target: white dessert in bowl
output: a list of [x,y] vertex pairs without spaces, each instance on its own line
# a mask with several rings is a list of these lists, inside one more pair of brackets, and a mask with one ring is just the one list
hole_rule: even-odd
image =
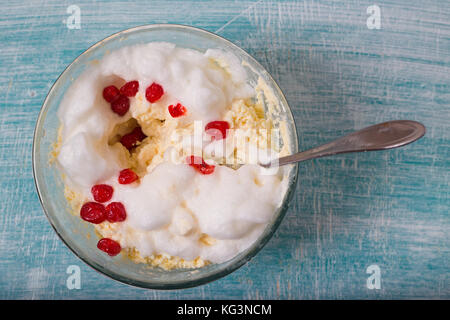
[[[261,105],[256,100],[257,91],[248,84],[244,68],[234,55],[215,49],[202,52],[177,47],[170,43],[155,42],[125,47],[111,53],[92,65],[74,82],[65,95],[58,112],[61,125],[61,135],[57,161],[61,168],[76,211],[80,212],[81,218],[94,224],[102,237],[109,239],[99,243],[99,248],[114,256],[123,247],[137,260],[154,260],[158,256],[175,257],[180,266],[195,266],[226,261],[247,248],[256,240],[281,204],[287,188],[287,173],[282,169],[269,173],[251,162],[264,160],[260,155],[278,157],[283,153],[271,144],[273,119],[266,118]],[[222,164],[239,162],[244,164],[236,170]],[[96,192],[107,193],[106,198],[96,197]],[[130,181],[119,181],[128,174],[132,176]],[[162,267],[173,267],[178,265],[165,262]],[[199,164],[191,163],[191,159],[199,159]],[[237,154],[244,155],[244,159],[238,159]],[[202,166],[202,160],[210,163]],[[98,203],[114,203],[105,206]],[[105,242],[111,246],[101,247]],[[116,214],[125,216],[117,219]]]
[[[116,35],[91,48],[71,65],[52,88],[38,122],[34,149],[50,137],[39,138],[40,129],[49,117],[47,110],[57,110],[58,139],[52,154],[52,166],[63,180],[66,198],[72,207],[74,221],[55,211],[54,207],[62,208],[59,200],[49,202],[47,177],[40,177],[40,155],[34,159],[36,181],[44,208],[51,222],[62,238],[77,255],[97,269],[121,281],[152,288],[182,287],[187,283],[194,285],[230,272],[252,257],[275,230],[286,208],[287,195],[295,183],[296,167],[288,167],[269,173],[257,166],[256,162],[296,151],[295,129],[285,101],[272,79],[249,57],[221,39],[204,40],[206,32],[177,26],[156,26],[176,35],[172,44],[162,41],[137,41],[131,38],[143,29],[137,28],[129,34],[129,38]],[[138,266],[148,264],[174,270],[202,267],[195,272],[175,271],[156,278]],[[86,239],[80,238],[81,226],[96,230],[98,237],[110,240],[114,245],[100,241],[98,247],[111,255],[122,252],[121,258],[112,258],[94,247],[97,240],[89,230]],[[195,36],[190,41],[199,43],[197,37],[201,38],[199,50],[185,49],[192,46],[177,36],[187,30]],[[224,164],[241,163],[241,167],[235,170]],[[72,231],[60,225],[72,221]],[[58,87],[62,83],[65,87],[63,95]],[[279,129],[281,138],[272,133]],[[144,263],[129,264],[125,260]],[[202,41],[213,45],[204,47]],[[81,60],[84,65],[79,73]],[[84,205],[95,203],[91,208]]]

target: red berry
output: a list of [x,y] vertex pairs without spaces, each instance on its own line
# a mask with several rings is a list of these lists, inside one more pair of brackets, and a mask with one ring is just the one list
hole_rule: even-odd
[[140,141],[141,141],[147,137],[143,132],[141,127],[137,127],[135,128],[134,128],[132,132],[134,136],[136,136],[139,142]]
[[119,243],[111,239],[107,238],[103,238],[98,241],[97,248],[105,252],[110,256],[115,256],[120,253],[121,249],[121,247]]
[[134,97],[138,91],[139,89],[139,82],[137,81],[132,81],[125,83],[120,89],[120,93],[128,97]]
[[130,150],[138,144],[136,143],[141,141],[147,137],[142,131],[141,127],[136,127],[133,131],[123,136],[122,137],[120,141],[128,150]]
[[82,205],[80,212],[80,217],[84,220],[91,223],[96,224],[98,224],[102,222],[106,219],[105,214],[105,208],[102,204],[94,202],[88,202]]
[[109,222],[121,222],[125,220],[127,215],[126,212],[125,208],[123,204],[119,202],[111,202],[111,203],[107,205],[105,210],[106,210],[105,214],[106,218]]
[[108,86],[103,89],[103,97],[107,102],[111,103],[117,99],[120,95],[120,92],[118,88],[112,85],[110,86]]
[[146,98],[149,102],[153,103],[157,101],[161,98],[164,93],[163,87],[160,85],[156,83],[152,83],[146,90]]
[[129,184],[139,179],[138,175],[135,172],[130,169],[125,169],[121,171],[120,172],[118,179],[118,182],[121,184]]
[[182,115],[186,114],[187,110],[184,106],[179,103],[178,104],[174,106],[175,105],[170,105],[168,108],[170,115],[175,118],[177,117],[184,116]]
[[136,137],[132,134],[131,133],[123,136],[120,141],[124,147],[125,146],[128,150],[131,150],[135,146],[138,141]]
[[191,166],[197,171],[203,174],[208,175],[206,174],[211,174],[214,172],[215,166],[213,165],[208,165],[201,157],[197,157],[192,155],[192,156],[186,158],[186,162]]
[[121,94],[119,97],[112,102],[111,103],[111,107],[112,111],[121,116],[125,115],[128,111],[130,106],[130,102],[128,97],[124,95]]
[[109,201],[112,197],[114,191],[112,187],[108,185],[104,184],[98,184],[100,185],[95,185],[91,188],[91,192],[93,196],[94,200],[101,203]]
[[227,131],[230,127],[229,123],[226,121],[213,121],[208,123],[205,127],[205,129],[206,133],[212,136],[212,140],[218,140],[225,139],[226,137]]

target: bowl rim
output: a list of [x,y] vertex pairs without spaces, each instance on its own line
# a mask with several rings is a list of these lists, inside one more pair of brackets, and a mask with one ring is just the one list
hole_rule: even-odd
[[219,279],[233,272],[251,260],[267,243],[272,238],[285,216],[296,188],[298,177],[298,164],[293,164],[290,175],[292,176],[283,202],[277,217],[269,227],[270,229],[266,236],[262,237],[259,241],[258,245],[252,244],[251,249],[247,251],[245,255],[231,265],[210,274],[202,278],[190,279],[169,283],[156,283],[146,282],[136,279],[127,278],[102,266],[90,260],[81,252],[77,252],[66,240],[58,230],[55,221],[44,204],[40,183],[37,177],[37,169],[36,155],[38,151],[38,128],[42,127],[41,123],[44,119],[44,113],[46,110],[49,98],[55,89],[56,85],[64,73],[79,60],[82,56],[86,55],[104,42],[129,33],[142,30],[149,30],[162,28],[169,29],[178,29],[184,31],[193,31],[208,37],[218,39],[226,43],[249,58],[259,68],[265,72],[265,76],[270,80],[273,87],[279,93],[282,103],[287,106],[287,114],[293,125],[292,127],[293,131],[291,135],[294,140],[292,144],[298,150],[298,135],[292,110],[284,94],[278,84],[273,78],[271,74],[251,55],[243,49],[226,38],[204,29],[187,25],[179,24],[161,24],[146,24],[133,27],[119,31],[108,36],[90,46],[76,57],[70,64],[68,64],[53,83],[44,100],[40,109],[33,133],[32,154],[32,168],[34,183],[41,206],[51,226],[58,236],[74,255],[94,270],[118,282],[137,287],[148,289],[154,289],[167,290],[191,288],[205,284]]

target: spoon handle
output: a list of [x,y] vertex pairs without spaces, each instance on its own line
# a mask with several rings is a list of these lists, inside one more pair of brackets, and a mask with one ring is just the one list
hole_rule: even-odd
[[269,167],[277,165],[280,166],[292,163],[343,153],[370,151],[390,149],[400,147],[416,141],[424,135],[426,131],[425,126],[418,122],[409,120],[398,120],[394,121],[390,121],[370,126],[340,138],[331,142],[309,150],[280,158],[278,161],[272,162],[264,167]]

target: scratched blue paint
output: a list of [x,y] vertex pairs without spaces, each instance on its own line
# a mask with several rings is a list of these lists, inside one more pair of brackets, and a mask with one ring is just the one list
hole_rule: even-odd
[[[54,299],[101,298],[140,299],[229,298],[335,299],[450,298],[449,273],[450,137],[450,8],[447,1],[364,1],[152,1],[132,1],[126,3],[115,1],[10,1],[2,6],[0,28],[0,299]],[[423,139],[402,149],[375,153],[343,155],[301,163],[298,188],[287,216],[271,241],[250,263],[225,278],[197,288],[167,292],[133,288],[113,281],[95,272],[73,255],[57,237],[44,216],[34,188],[31,166],[31,148],[34,125],[41,105],[51,85],[70,62],[92,44],[113,33],[130,27],[151,23],[178,23],[200,27],[224,36],[254,55],[278,81],[293,109],[298,129],[300,148],[306,149],[367,125],[391,119],[411,119],[423,122],[429,130]],[[368,290],[366,268],[374,263],[381,268],[381,290]],[[81,29],[68,29],[62,21],[68,19],[67,6],[77,4],[81,10]],[[81,269],[81,290],[68,290],[66,268],[77,264]],[[381,8],[381,29],[367,29],[367,7],[376,3]]]

